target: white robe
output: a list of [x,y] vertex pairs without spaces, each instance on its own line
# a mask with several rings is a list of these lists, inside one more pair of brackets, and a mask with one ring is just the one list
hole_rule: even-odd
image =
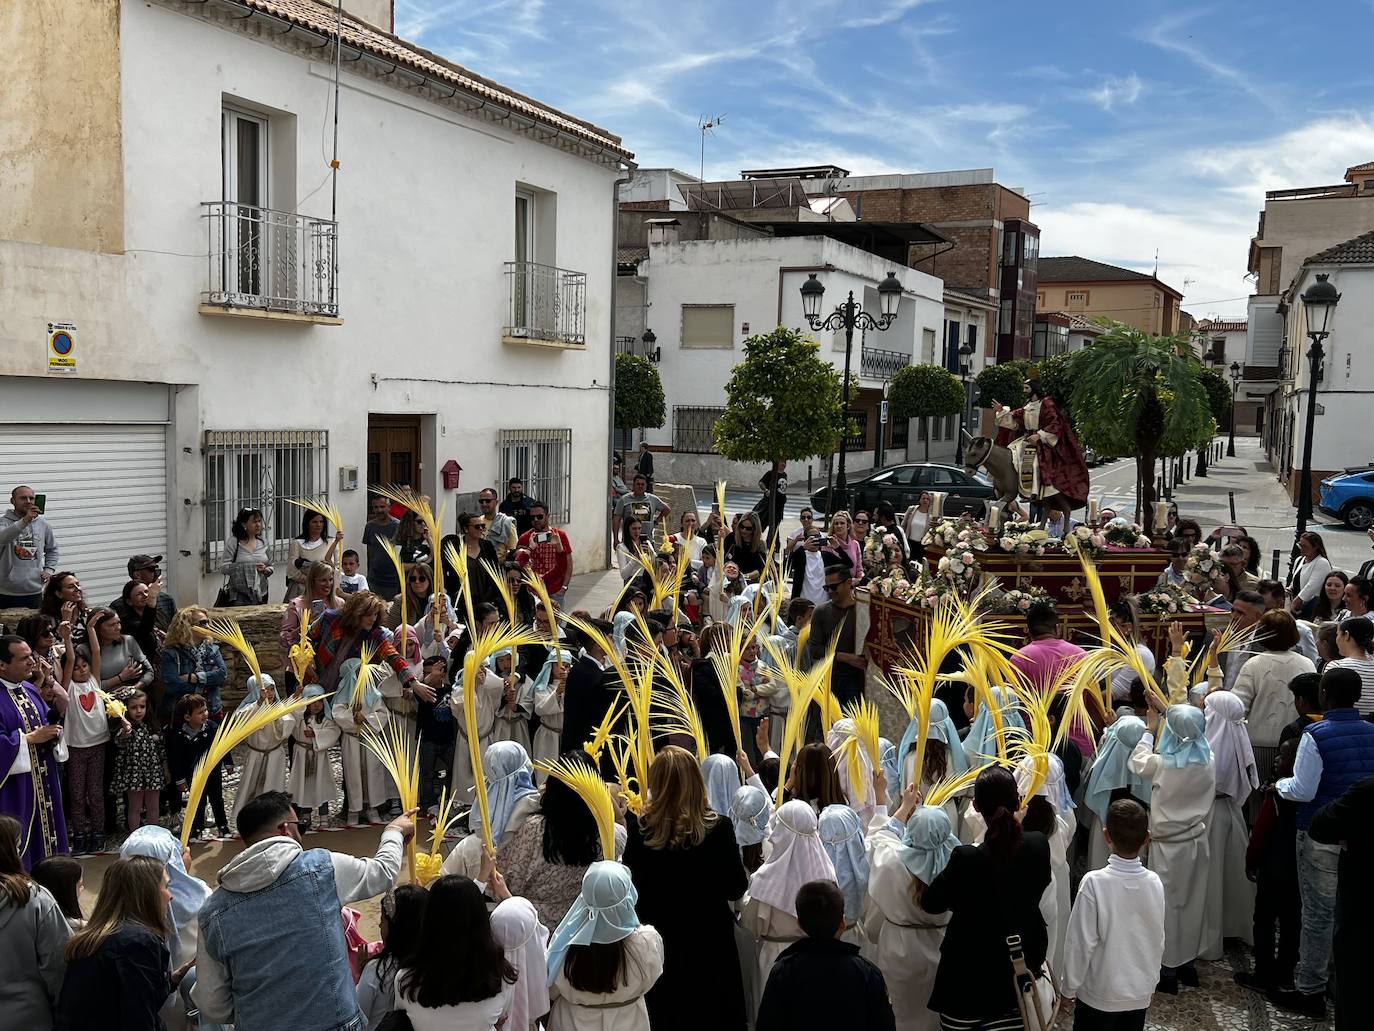
[[[333,706],[334,721],[341,732],[340,744],[343,770],[349,806],[349,817],[364,815],[366,810],[382,806],[391,798],[398,797],[398,791],[385,767],[377,757],[361,743],[352,708],[346,701]],[[390,712],[380,700],[375,706],[362,712],[364,723],[380,734],[390,720]]]
[[1210,763],[1177,768],[1163,763],[1153,750],[1154,742],[1147,732],[1128,759],[1130,770],[1142,778],[1149,777],[1153,785],[1149,821],[1151,837],[1151,869],[1162,879],[1166,901],[1164,965],[1175,968],[1196,960],[1202,953],[1205,916],[1207,873],[1210,851],[1206,825],[1215,795],[1215,773]]
[[868,896],[863,923],[867,938],[876,945],[875,963],[884,975],[898,1031],[939,1031],[940,1017],[927,1007],[939,962],[941,945],[950,917],[948,913],[934,915],[926,913],[912,898],[913,878],[898,856],[899,838],[888,829],[875,828],[870,830],[866,843],[870,867]]
[[1248,832],[1240,806],[1230,795],[1216,795],[1207,823],[1210,858],[1208,865],[1202,959],[1217,960],[1223,958],[1223,938],[1239,938],[1252,945],[1255,884],[1246,877],[1246,853],[1248,845]]
[[[287,787],[293,803],[302,817],[317,810],[321,805],[335,802],[338,793],[334,784],[332,768],[329,760],[328,749],[339,742],[341,733],[337,724],[331,718],[318,723],[301,717],[295,720],[291,729],[292,762]],[[314,770],[307,776],[307,768],[313,759]],[[313,737],[306,737],[307,728],[313,731]]]
[[756,985],[756,995],[753,1001],[753,1010],[756,1014],[759,1003],[774,962],[790,945],[805,936],[796,918],[766,903],[761,902],[746,895],[741,910],[740,925],[756,939],[758,946],[758,981]]
[[514,705],[507,705],[503,695],[498,705],[494,729],[492,736],[492,741],[516,741],[529,753],[532,746],[529,725],[534,696],[533,681],[528,677],[522,677],[516,684]]
[[[465,712],[467,685],[456,682],[451,694],[449,703],[456,722],[455,745],[450,791],[459,799],[465,799],[475,786],[473,778]],[[485,678],[476,691],[477,710],[478,748],[481,755],[492,742],[495,728],[497,708],[503,694],[501,678],[487,668]]]
[[[442,863],[442,873],[461,875],[476,880],[480,870],[482,855],[482,834],[473,833],[459,841]],[[529,816],[539,811],[539,795],[528,795],[517,802],[508,819],[504,832],[496,844],[498,848],[512,840]]]
[[[549,685],[536,693],[534,709],[541,722],[533,737],[531,756],[534,761],[551,761],[558,758],[560,741],[564,718],[564,697],[558,694],[557,686],[551,679]],[[541,786],[547,776],[541,771],[535,770],[535,782]]]
[[594,994],[571,988],[561,968],[550,987],[551,1009],[547,1025],[548,1031],[650,1031],[649,1018],[644,996],[662,974],[664,953],[662,938],[652,926],[641,925],[625,939],[625,961],[622,972],[623,982],[612,993]]
[[244,743],[243,759],[231,822],[236,824],[239,811],[252,799],[267,791],[284,791],[287,787],[287,754],[285,744],[289,738],[295,719],[290,715],[285,715],[249,736]]

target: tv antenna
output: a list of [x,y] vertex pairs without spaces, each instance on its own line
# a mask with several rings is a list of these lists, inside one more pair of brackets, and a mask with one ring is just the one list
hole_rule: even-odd
[[1183,292],[1185,296],[1191,284],[1197,281],[1196,279],[1191,277],[1185,277],[1183,280]]
[[723,120],[723,114],[718,114],[711,119],[699,118],[699,131],[701,138],[699,181],[704,181],[704,160],[705,140],[708,133],[713,133]]

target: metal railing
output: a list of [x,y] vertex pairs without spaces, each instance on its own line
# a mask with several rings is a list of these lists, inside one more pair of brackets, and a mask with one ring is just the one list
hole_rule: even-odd
[[673,406],[673,448],[675,452],[702,454],[716,453],[713,433],[715,424],[724,416],[724,407]]
[[847,450],[863,450],[867,445],[867,430],[869,413],[865,411],[849,411],[849,420],[855,427],[855,432],[846,437],[845,443]]
[[585,346],[586,274],[530,262],[506,262],[505,268],[508,284],[508,317],[504,332],[507,337],[546,340]]
[[861,352],[860,373],[862,377],[874,379],[889,380],[901,369],[909,365],[912,357],[904,353],[864,347]]
[[214,201],[203,203],[208,242],[208,280],[203,297],[206,304],[327,317],[339,316],[337,289],[337,222],[230,201]]
[[[265,518],[262,539],[267,542],[270,562],[280,563],[286,560],[290,542],[301,530],[302,510],[285,499],[329,497],[328,430],[205,430],[202,448],[205,486],[203,571],[212,574],[233,550],[230,527],[240,509],[259,509]],[[348,546],[357,547],[356,537]]]
[[653,347],[640,336],[616,336],[615,341],[615,353],[621,353],[635,355],[648,358],[651,362],[658,362],[660,355],[660,347],[655,343]]

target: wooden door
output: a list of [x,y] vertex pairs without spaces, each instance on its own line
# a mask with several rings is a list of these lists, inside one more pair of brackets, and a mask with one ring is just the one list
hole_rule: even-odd
[[371,415],[369,419],[367,450],[367,486],[393,484],[409,486],[422,491],[419,442],[420,424],[416,417]]

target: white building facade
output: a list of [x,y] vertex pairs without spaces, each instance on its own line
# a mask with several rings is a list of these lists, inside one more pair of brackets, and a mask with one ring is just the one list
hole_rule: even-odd
[[[346,14],[336,40],[333,5],[306,0],[122,1],[68,29],[60,46],[36,15],[18,18],[33,50],[114,72],[115,103],[54,93],[32,108],[36,119],[99,118],[87,156],[96,170],[65,196],[75,216],[43,208],[58,201],[21,189],[6,202],[31,207],[0,219],[0,469],[45,494],[65,567],[78,572],[93,603],[116,597],[130,553],[164,554],[168,587],[182,604],[214,599],[223,540],[239,507],[263,508],[277,555],[299,530],[301,515],[288,496],[325,496],[342,511],[347,546],[360,551],[369,483],[408,483],[446,507],[445,533],[478,489],[519,474],[573,538],[575,570],[604,566],[616,192],[632,158],[614,135],[472,76]],[[73,324],[75,370],[53,363],[49,327]],[[43,133],[11,124],[0,144]],[[337,113],[339,171],[329,168]],[[72,219],[103,217],[98,235]],[[278,601],[286,584],[279,568],[270,593]]]
[[[902,366],[916,362],[942,337],[945,313],[941,280],[823,235],[674,241],[669,232],[650,236],[647,259],[640,261],[633,281],[620,277],[645,313],[645,323],[655,336],[667,407],[666,425],[644,435],[654,449],[657,478],[670,482],[705,484],[721,478],[751,488],[764,469],[726,461],[712,450],[712,430],[725,405],[725,387],[734,365],[744,358],[743,340],[781,325],[809,330],[802,312],[799,288],[814,271],[825,286],[823,309],[827,314],[852,291],[866,311],[879,312],[877,285],[892,271],[905,287],[896,319],[885,332],[855,330],[850,357],[850,374],[861,393],[850,414],[860,431],[849,443],[846,465],[849,473],[872,468],[881,424],[881,393],[885,382]],[[903,461],[916,438],[915,426],[885,427],[885,462]],[[791,482],[799,485],[809,465],[815,487],[825,483],[830,455],[791,464]],[[842,371],[845,363],[845,334],[841,331],[819,335],[821,354]]]

